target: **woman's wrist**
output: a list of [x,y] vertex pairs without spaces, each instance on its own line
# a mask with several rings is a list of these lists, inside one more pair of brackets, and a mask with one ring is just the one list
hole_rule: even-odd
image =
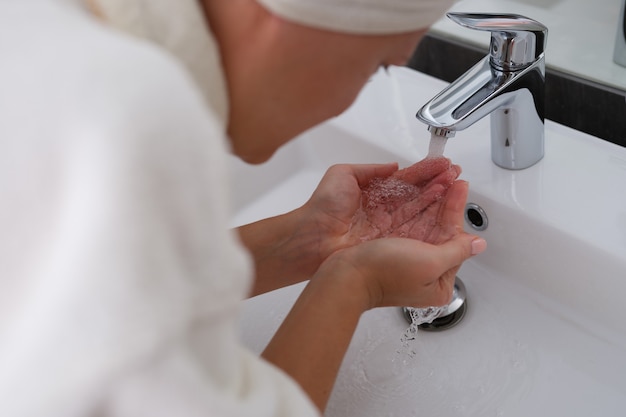
[[264,358],[281,368],[295,379],[308,394],[322,412],[325,407],[344,356],[363,312],[370,308],[371,302],[369,293],[360,276],[359,272],[339,259],[334,260],[332,256],[319,269],[305,288],[279,329],[263,353]]
[[249,250],[254,260],[256,276],[252,295],[256,295],[306,280],[311,278],[326,256],[323,246],[329,242],[322,242],[323,238],[313,216],[306,211],[306,206],[282,215],[259,221],[239,228],[239,232],[242,242]]
[[363,312],[380,306],[382,297],[382,292],[381,288],[377,283],[376,279],[372,279],[372,270],[366,266],[359,263],[358,256],[354,256],[358,253],[358,248],[346,248],[348,249],[338,251],[327,258],[321,265],[313,277],[313,280],[331,280],[342,289],[345,296],[350,296],[355,305]]

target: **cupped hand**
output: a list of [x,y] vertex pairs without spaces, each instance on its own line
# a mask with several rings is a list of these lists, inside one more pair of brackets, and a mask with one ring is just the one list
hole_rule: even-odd
[[[408,237],[433,243],[442,243],[456,234],[456,225],[450,225],[442,215],[445,210],[458,209],[458,204],[448,205],[448,190],[455,185],[455,180],[460,173],[460,168],[444,158],[423,160],[403,170],[397,170],[397,164],[375,165],[336,165],[329,169],[310,199],[303,207],[307,218],[314,223],[318,234],[320,256],[322,260],[335,251],[366,241],[382,237]],[[463,194],[455,199],[464,199]]]
[[320,268],[318,274],[332,274],[336,277],[352,277],[355,281],[364,286],[368,301],[368,308],[395,306],[423,307],[444,305],[449,303],[453,289],[456,273],[465,260],[483,251],[487,245],[483,239],[464,233],[460,233],[446,242],[438,245],[405,238],[387,238],[374,240],[334,253]]
[[[411,224],[407,238],[398,238],[391,234],[383,238],[371,240],[337,253],[329,262],[349,265],[352,269],[356,270],[368,287],[374,306],[407,306],[420,307],[444,305],[448,303],[452,294],[456,274],[464,260],[485,250],[486,242],[482,239],[463,232],[463,211],[468,191],[468,184],[464,181],[455,180],[448,188],[444,198],[437,200],[424,210],[416,221],[404,223]],[[423,224],[428,225],[428,235],[423,235],[424,239],[415,239],[410,233]]]
[[307,204],[317,213],[318,224],[331,245],[323,246],[329,255],[335,253],[322,269],[336,262],[349,265],[359,273],[367,284],[377,306],[389,305],[423,307],[448,304],[452,292],[455,276],[463,260],[486,249],[485,241],[463,232],[463,213],[468,191],[468,182],[457,180],[461,168],[444,158],[423,160],[406,169],[396,170],[396,165],[339,165],[330,169]]
[[449,222],[442,212],[448,201],[448,193],[461,171],[459,166],[450,164],[447,159],[439,158],[435,159],[426,159],[408,168],[398,171],[386,178],[375,178],[363,188],[361,207],[354,216],[352,224],[353,233],[358,234],[363,241],[384,237],[406,237],[432,243],[441,243],[452,237],[456,232],[456,224]]

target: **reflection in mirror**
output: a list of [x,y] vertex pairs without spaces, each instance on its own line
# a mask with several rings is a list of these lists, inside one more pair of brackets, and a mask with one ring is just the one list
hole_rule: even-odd
[[[452,7],[451,11],[505,13],[515,13],[530,17],[543,23],[549,28],[548,43],[546,58],[547,67],[624,91],[626,91],[626,67],[616,64],[613,59],[618,23],[624,24],[624,19],[620,14],[623,0],[461,0]],[[431,28],[433,33],[484,48],[488,46],[489,36],[479,32],[468,32],[444,17]]]
[[[626,67],[615,62],[616,40],[620,40],[618,26],[623,32],[624,17],[621,13],[625,0],[459,0],[449,11],[476,13],[510,13],[522,15],[539,21],[548,27],[546,54],[546,118],[619,145],[626,147]],[[444,17],[435,23],[408,63],[409,67],[449,82],[453,81],[486,55],[489,49],[489,33],[467,30]]]

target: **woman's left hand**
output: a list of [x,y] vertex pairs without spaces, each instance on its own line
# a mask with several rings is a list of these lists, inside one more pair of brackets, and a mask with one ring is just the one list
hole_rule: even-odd
[[460,172],[460,168],[444,158],[425,159],[409,167],[398,171],[396,164],[382,165],[336,165],[329,169],[310,199],[301,209],[310,214],[306,217],[314,221],[320,237],[320,256],[322,260],[335,251],[364,241],[382,237],[408,237],[435,244],[442,243],[453,236],[456,228],[441,221],[442,211],[451,208],[447,203],[447,191],[454,183]]
[[[445,158],[423,160],[403,170],[398,170],[397,164],[386,164],[336,165],[329,168],[311,197],[302,207],[289,213],[241,227],[239,231],[243,241],[253,255],[256,268],[256,278],[252,296],[309,279],[328,256],[335,252],[381,236],[380,229],[394,231],[389,236],[400,236],[404,228],[428,224],[428,237],[411,233],[406,236],[436,244],[447,241],[456,234],[456,229],[438,219],[443,211],[458,210],[458,204],[448,204],[446,192],[460,173],[460,169]],[[364,189],[376,178],[399,180],[412,185],[418,193],[412,200],[394,202],[393,207],[384,207],[373,214],[363,212]],[[455,193],[454,201],[465,199],[465,193]]]

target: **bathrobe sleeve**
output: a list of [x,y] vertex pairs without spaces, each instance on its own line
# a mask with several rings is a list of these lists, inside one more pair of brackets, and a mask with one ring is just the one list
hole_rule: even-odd
[[0,41],[0,51],[6,64],[0,68],[0,146],[0,231],[0,416],[27,417],[161,417],[246,417],[315,416],[319,414],[299,386],[280,370],[242,349],[237,334],[237,314],[250,284],[251,262],[234,233],[229,228],[227,150],[222,129],[182,67],[155,47],[114,34],[61,8],[30,7],[21,2],[0,6],[0,39],[20,39],[19,47]]

